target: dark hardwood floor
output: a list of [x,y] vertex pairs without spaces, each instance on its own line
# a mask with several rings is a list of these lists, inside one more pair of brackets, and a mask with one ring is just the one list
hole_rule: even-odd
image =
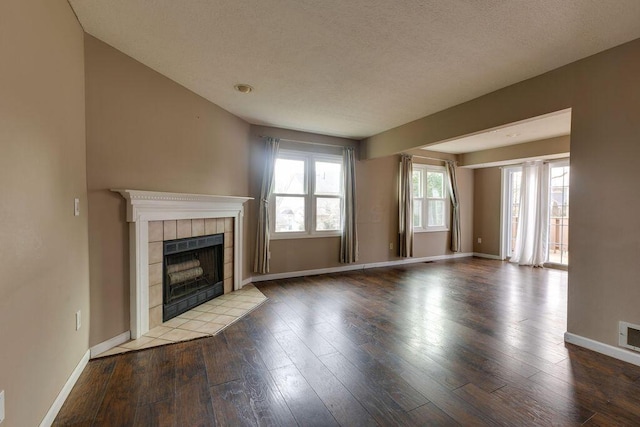
[[363,425],[506,425],[511,426],[548,425],[640,425],[640,368],[562,342],[566,326],[566,271],[533,269],[490,260],[464,259],[456,261],[428,263],[268,282],[258,285],[269,301],[217,336],[90,361],[56,419],[55,425],[153,426],[274,425],[358,426]]

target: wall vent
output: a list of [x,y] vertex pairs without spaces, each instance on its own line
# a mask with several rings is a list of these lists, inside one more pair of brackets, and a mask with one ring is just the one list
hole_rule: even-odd
[[623,347],[628,348],[632,350],[640,352],[640,326],[625,322],[620,321],[619,324],[619,345]]

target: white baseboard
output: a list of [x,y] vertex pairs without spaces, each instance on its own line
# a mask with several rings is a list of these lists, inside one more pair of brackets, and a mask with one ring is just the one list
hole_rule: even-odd
[[498,260],[502,260],[502,258],[501,257],[497,255],[480,253],[474,252],[473,255],[475,257],[490,259]]
[[640,367],[640,353],[636,353],[630,350],[617,347],[577,335],[569,332],[565,332],[564,337],[564,341],[614,358]]
[[244,279],[241,283],[241,287],[242,287],[248,284],[252,283],[252,278],[250,277],[246,279]]
[[309,270],[269,274],[254,276],[250,279],[253,282],[257,282],[315,275],[366,269],[392,266],[442,260],[469,257],[473,256],[473,253],[456,253],[451,254],[417,258],[406,258],[398,260],[380,262],[364,264],[351,264],[342,266]]
[[92,358],[121,344],[129,341],[131,336],[130,331],[127,331],[108,340],[98,344],[90,348],[90,354]]
[[50,427],[53,423],[61,408],[88,362],[90,357],[90,352],[88,349],[68,379],[44,418],[40,424],[40,427]]

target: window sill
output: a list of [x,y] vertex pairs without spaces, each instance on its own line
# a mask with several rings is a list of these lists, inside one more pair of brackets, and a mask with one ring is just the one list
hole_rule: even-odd
[[414,234],[428,233],[441,232],[446,232],[450,231],[449,228],[434,228],[430,229],[418,228],[414,228]]
[[330,232],[322,233],[316,232],[318,233],[285,233],[271,234],[270,240],[279,240],[302,239],[317,238],[340,237],[342,232]]

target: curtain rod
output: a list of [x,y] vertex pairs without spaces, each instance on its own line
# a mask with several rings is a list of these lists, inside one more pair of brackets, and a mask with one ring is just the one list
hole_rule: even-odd
[[[343,148],[346,146],[323,143],[306,141],[305,141],[283,138],[276,138],[282,141],[292,142],[297,143],[312,145],[324,146],[338,148]],[[268,138],[272,136],[264,135],[260,135],[261,138]],[[347,146],[350,147],[352,146]]]

